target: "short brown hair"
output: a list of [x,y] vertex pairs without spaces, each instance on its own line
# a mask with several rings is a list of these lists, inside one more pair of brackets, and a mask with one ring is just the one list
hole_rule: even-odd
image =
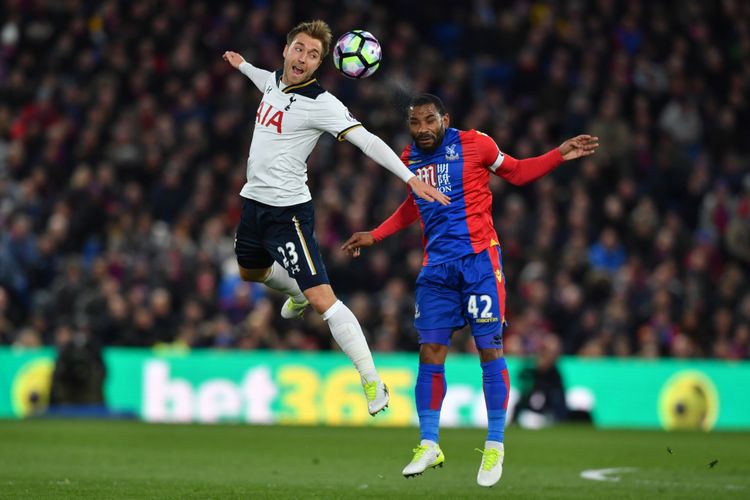
[[322,45],[322,50],[321,59],[325,58],[329,51],[332,38],[332,33],[328,24],[322,20],[314,20],[312,21],[300,23],[291,30],[287,35],[287,44],[290,45],[296,36],[300,33],[304,33],[320,41]]

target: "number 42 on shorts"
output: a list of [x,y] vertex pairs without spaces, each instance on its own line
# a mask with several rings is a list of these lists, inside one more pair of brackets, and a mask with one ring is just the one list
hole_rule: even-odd
[[497,318],[493,317],[492,310],[492,297],[489,295],[470,295],[467,304],[467,311],[478,323],[492,322],[497,321]]

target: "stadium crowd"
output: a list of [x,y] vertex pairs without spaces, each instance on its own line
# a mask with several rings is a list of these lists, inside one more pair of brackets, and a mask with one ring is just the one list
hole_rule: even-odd
[[[236,50],[259,67],[280,68],[285,33],[300,20],[322,18],[330,23],[336,36],[352,28],[366,28],[382,41],[385,60],[376,75],[364,81],[345,80],[327,59],[317,75],[323,86],[337,95],[364,124],[399,152],[408,142],[404,106],[411,93],[428,90],[446,102],[453,127],[484,130],[517,159],[541,154],[578,132],[598,135],[602,147],[594,157],[564,165],[546,178],[522,189],[493,178],[496,227],[501,240],[508,295],[505,346],[507,354],[535,354],[551,334],[559,337],[564,353],[588,356],[697,357],[748,359],[750,350],[750,3],[737,1],[589,1],[439,2],[425,10],[417,0],[295,3],[291,1],[191,2],[184,0],[83,1],[12,0],[4,3],[0,36],[0,346],[61,345],[80,337],[105,345],[277,349],[331,349],[330,332],[316,313],[287,323],[277,313],[284,298],[239,280],[232,246],[259,93],[249,81],[220,59],[224,50]],[[309,181],[317,211],[317,233],[334,287],[360,320],[375,351],[414,350],[413,286],[421,264],[421,232],[418,224],[351,260],[338,247],[352,232],[373,228],[397,207],[407,193],[402,183],[349,145],[324,136],[309,161]],[[454,349],[473,350],[470,335],[455,340]]]

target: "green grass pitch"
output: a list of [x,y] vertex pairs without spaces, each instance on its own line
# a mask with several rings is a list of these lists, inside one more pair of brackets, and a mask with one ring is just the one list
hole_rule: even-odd
[[[80,499],[137,498],[171,499],[278,498],[330,499],[341,498],[511,498],[612,499],[681,498],[750,498],[750,433],[672,433],[637,431],[600,431],[587,427],[567,426],[538,431],[527,431],[512,427],[506,433],[507,453],[503,478],[497,486],[485,490],[474,483],[481,456],[473,449],[482,445],[485,433],[475,429],[448,429],[441,432],[441,445],[446,455],[446,466],[407,481],[400,473],[418,439],[417,429],[292,427],[231,425],[159,425],[124,421],[44,420],[0,421],[0,498],[39,499],[75,498]],[[609,481],[583,480],[581,471],[631,467],[604,475]]]

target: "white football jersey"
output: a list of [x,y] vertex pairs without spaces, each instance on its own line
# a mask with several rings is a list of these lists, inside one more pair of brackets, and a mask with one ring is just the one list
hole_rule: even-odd
[[315,79],[281,89],[281,70],[269,74],[262,88],[263,96],[256,113],[256,121],[247,164],[247,181],[240,194],[244,197],[272,206],[291,206],[312,200],[307,183],[307,168],[306,161],[323,132],[329,132],[342,142],[346,133],[361,124],[336,97],[323,89]]

